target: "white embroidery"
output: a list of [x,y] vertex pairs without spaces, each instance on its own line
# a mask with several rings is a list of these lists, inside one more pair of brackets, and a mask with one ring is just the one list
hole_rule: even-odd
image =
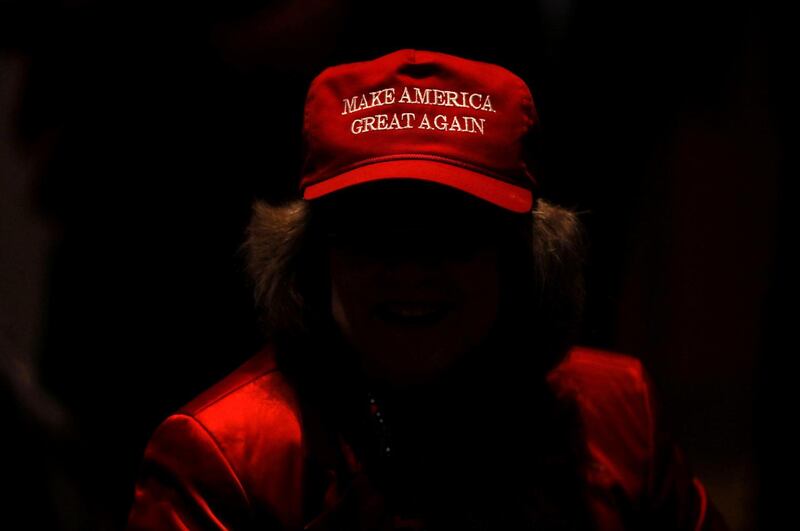
[[419,129],[437,130],[451,132],[477,133],[484,134],[485,118],[478,118],[471,116],[450,116],[442,114],[434,115],[431,119],[426,112],[417,122],[415,113],[394,113],[390,114],[378,114],[362,118],[354,119],[351,123],[350,129],[352,134],[359,134],[371,131],[406,129],[415,127]]
[[386,88],[357,96],[353,96],[352,98],[343,100],[344,106],[342,115],[348,114],[356,111],[384,105],[394,103],[395,88]]
[[463,92],[431,88],[423,89],[416,87],[412,87],[410,92],[409,87],[404,86],[403,91],[398,103],[422,104],[444,106],[453,106],[465,108],[470,107],[477,110],[483,110],[489,112],[496,112],[491,103],[491,97],[487,94]]
[[359,134],[370,131],[380,130],[405,129],[413,127],[411,124],[415,117],[414,113],[392,113],[391,115],[385,114],[379,114],[358,119],[354,119],[351,123],[351,133],[355,134]]
[[[396,88],[392,87],[384,88],[348,98],[343,100],[343,115],[392,104],[399,103],[462,108],[485,112],[497,112],[492,104],[490,95],[476,92],[456,91],[433,88],[424,88],[403,86],[400,97],[396,99]],[[415,113],[405,112],[401,113],[384,113],[353,119],[350,124],[350,132],[355,135],[371,131],[378,131],[416,128],[451,132],[476,133],[484,134],[486,119],[468,115],[455,115],[437,114],[430,118],[425,112],[418,121]]]

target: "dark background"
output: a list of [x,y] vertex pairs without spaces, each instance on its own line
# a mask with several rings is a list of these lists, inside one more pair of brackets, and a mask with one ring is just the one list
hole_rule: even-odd
[[3,477],[12,494],[3,496],[5,522],[23,519],[22,529],[117,529],[124,523],[143,446],[158,421],[251,355],[261,341],[238,250],[254,197],[280,200],[294,195],[299,170],[302,107],[308,82],[328,64],[370,59],[399,48],[433,49],[504,65],[529,82],[541,117],[543,141],[539,175],[543,197],[581,212],[591,243],[588,277],[589,299],[582,343],[636,355],[645,362],[661,391],[677,437],[711,496],[734,530],[770,529],[789,517],[794,471],[786,435],[795,415],[788,408],[794,297],[789,295],[790,186],[786,168],[788,81],[797,62],[787,51],[788,18],[767,4],[727,2],[542,0],[529,3],[496,0],[477,4],[307,0],[216,2],[1,2],[0,7],[0,378],[4,448]]

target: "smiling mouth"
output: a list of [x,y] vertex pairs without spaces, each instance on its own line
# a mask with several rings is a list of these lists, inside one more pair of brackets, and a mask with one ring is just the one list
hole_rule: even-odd
[[447,313],[453,308],[453,304],[434,302],[399,301],[380,304],[375,308],[375,315],[382,320],[388,323],[400,325],[413,326],[429,326],[437,323],[442,320]]

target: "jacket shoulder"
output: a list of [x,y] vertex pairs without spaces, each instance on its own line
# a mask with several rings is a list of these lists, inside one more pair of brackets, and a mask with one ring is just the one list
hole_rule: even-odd
[[216,439],[225,453],[235,460],[243,454],[256,449],[283,458],[282,451],[301,444],[300,408],[295,391],[277,365],[275,358],[275,346],[269,343],[237,369],[213,385],[182,407],[177,411],[195,419]]
[[606,383],[610,377],[616,384],[629,383],[641,383],[642,371],[642,361],[630,354],[581,345],[576,345],[571,348],[560,364],[553,369],[548,377],[552,381],[558,380],[565,383],[569,380],[573,381],[581,379],[605,378]]
[[582,418],[585,439],[591,465],[587,478],[597,494],[593,501],[598,517],[609,529],[620,527],[616,515],[626,514],[624,520],[635,523],[630,527],[646,529],[682,529],[728,531],[727,523],[711,501],[702,482],[694,473],[683,450],[676,441],[665,418],[659,391],[642,361],[632,355],[577,345],[547,377],[556,394],[575,401]]
[[583,424],[587,448],[589,452],[592,466],[592,481],[610,487],[615,485],[624,489],[629,497],[637,498],[646,487],[645,474],[652,451],[652,413],[649,402],[651,382],[641,360],[628,354],[584,346],[575,346],[568,353],[564,360],[548,374],[548,381],[558,396],[576,402]]
[[279,370],[275,360],[274,347],[270,343],[263,346],[260,350],[232,372],[206,389],[180,408],[180,412],[189,415],[197,415],[210,408],[220,407],[226,398],[235,399],[237,394],[245,392],[249,386],[258,385],[259,381],[268,375]]
[[255,506],[273,507],[278,518],[285,523],[297,521],[300,509],[299,500],[287,494],[287,486],[301,484],[306,449],[303,434],[300,408],[295,391],[276,364],[274,344],[269,343],[237,369],[179,409],[177,413],[191,417],[205,430],[229,463],[232,470]]
[[[555,392],[562,396],[570,396],[579,400],[581,404],[587,406],[587,401],[591,401],[594,406],[598,408],[604,405],[617,407],[622,402],[631,405],[632,401],[641,400],[649,393],[652,382],[641,360],[629,354],[585,346],[573,346],[558,366],[551,370],[547,377],[548,382]],[[637,417],[650,412],[640,409],[627,411]],[[603,412],[598,409],[595,413]]]
[[573,346],[562,361],[548,375],[548,380],[552,387],[559,392],[593,398],[616,398],[632,393],[639,394],[644,391],[648,383],[646,371],[640,359],[628,354],[587,346]]
[[269,343],[237,369],[172,414],[159,425],[148,442],[135,492],[134,504],[129,515],[128,529],[216,529],[239,528],[249,522],[261,522],[268,528],[290,528],[299,521],[301,506],[297,488],[287,490],[287,486],[299,485],[302,474],[302,444],[299,415],[294,393],[276,365],[274,347]]

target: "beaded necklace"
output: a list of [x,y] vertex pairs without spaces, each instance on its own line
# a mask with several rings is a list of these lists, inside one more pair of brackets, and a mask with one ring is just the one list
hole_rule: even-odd
[[392,452],[394,443],[392,439],[391,434],[386,421],[384,412],[372,391],[368,391],[367,395],[369,402],[369,409],[375,434],[378,441],[379,452],[382,457],[388,459],[394,456]]

